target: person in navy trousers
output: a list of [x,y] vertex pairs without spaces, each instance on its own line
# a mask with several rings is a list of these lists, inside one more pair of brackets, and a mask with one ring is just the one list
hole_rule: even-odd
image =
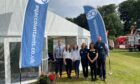
[[87,45],[84,43],[83,42],[80,50],[81,61],[83,72],[84,78],[87,79],[88,77],[88,61],[87,54],[88,52]]
[[[58,45],[55,47],[54,51],[54,55],[55,67],[55,71],[56,77],[59,77],[60,75],[60,79],[62,77],[63,63],[63,53],[64,49],[62,45],[61,46],[61,42],[62,41],[58,40]],[[59,71],[59,76],[58,74]]]
[[95,45],[96,50],[97,48],[98,54],[98,59],[97,59],[99,74],[100,78],[104,81],[106,81],[106,60],[107,50],[105,45],[106,44],[102,42],[102,39],[100,35],[98,38],[98,40]]

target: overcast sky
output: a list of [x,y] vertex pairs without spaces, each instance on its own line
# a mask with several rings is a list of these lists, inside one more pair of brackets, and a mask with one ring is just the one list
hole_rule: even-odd
[[79,14],[83,13],[84,9],[83,11],[83,6],[86,5],[90,5],[96,8],[98,6],[100,6],[110,4],[116,4],[117,5],[122,2],[126,0],[50,0],[49,5],[49,10],[63,17],[72,17],[70,18],[78,16]]

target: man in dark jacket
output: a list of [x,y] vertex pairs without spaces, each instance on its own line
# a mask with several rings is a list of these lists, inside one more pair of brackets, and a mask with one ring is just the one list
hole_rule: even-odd
[[105,81],[106,77],[106,60],[107,50],[105,45],[106,44],[102,42],[102,39],[100,35],[98,38],[98,40],[95,45],[96,50],[97,48],[98,54],[98,60],[97,58],[98,63],[97,61],[98,65],[99,75],[102,80]]

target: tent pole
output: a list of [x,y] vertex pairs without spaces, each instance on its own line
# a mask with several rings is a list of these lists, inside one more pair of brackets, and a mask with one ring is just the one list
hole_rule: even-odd
[[[4,62],[5,66],[5,84],[11,84],[11,72],[10,59],[10,53],[9,44],[9,40],[5,38],[4,41],[4,60],[5,64]],[[9,72],[9,70],[10,70],[10,71]]]
[[46,39],[45,43],[46,41],[46,47],[45,45],[46,49],[47,59],[47,64],[46,67],[47,65],[46,69],[47,68],[45,73],[47,74],[49,70],[48,68],[49,68],[48,62],[49,64],[48,59],[49,59],[48,52],[48,37],[47,35],[45,41]]
[[109,57],[109,75],[112,75],[111,68],[111,64],[110,57],[110,53],[108,57]]

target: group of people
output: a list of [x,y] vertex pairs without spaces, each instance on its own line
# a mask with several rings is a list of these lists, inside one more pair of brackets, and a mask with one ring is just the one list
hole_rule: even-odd
[[71,72],[74,64],[75,74],[76,72],[76,77],[79,78],[79,69],[80,61],[81,57],[79,55],[78,46],[77,45],[71,46],[69,44],[65,46],[65,48],[63,48],[63,45],[62,47],[61,43],[59,39],[58,44],[55,49],[54,52],[54,59],[56,63],[55,66],[56,64],[55,71],[55,72],[57,76],[59,71],[60,79],[62,77],[63,63],[65,66],[68,78],[71,78]]
[[61,79],[62,76],[63,66],[64,63],[66,70],[68,79],[69,78],[71,78],[71,72],[73,67],[74,67],[75,73],[77,78],[79,78],[79,69],[80,61],[82,65],[83,75],[86,80],[88,77],[88,66],[90,66],[91,76],[91,81],[96,81],[97,77],[98,74],[100,78],[104,81],[105,81],[106,77],[106,60],[107,50],[104,43],[103,44],[102,39],[99,35],[98,40],[94,45],[94,43],[90,43],[89,48],[88,50],[86,43],[82,43],[81,48],[82,49],[78,49],[78,45],[70,46],[71,45],[66,45],[65,48],[62,47],[61,42],[59,39],[58,44],[54,50],[54,59],[56,63],[55,66],[56,64],[55,71],[57,77],[58,75],[58,71]]

